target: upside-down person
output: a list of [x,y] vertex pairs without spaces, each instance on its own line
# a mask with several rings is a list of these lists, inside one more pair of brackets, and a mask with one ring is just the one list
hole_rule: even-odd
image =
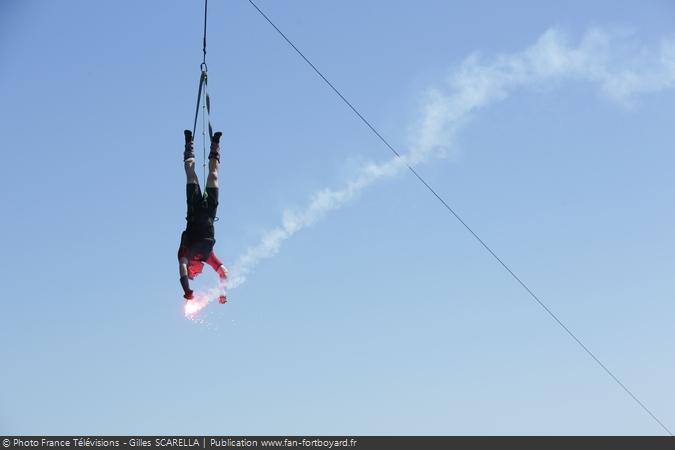
[[213,268],[218,274],[222,291],[219,301],[224,304],[227,300],[224,291],[224,284],[228,274],[227,270],[213,251],[215,240],[214,225],[218,204],[218,169],[220,161],[220,143],[221,132],[215,132],[211,140],[209,158],[209,172],[206,182],[205,192],[202,194],[195,168],[195,158],[193,146],[193,138],[191,130],[184,130],[185,140],[184,165],[187,178],[186,190],[187,198],[187,225],[181,236],[180,246],[178,252],[180,282],[184,292],[184,299],[189,300],[195,297],[188,282],[201,273],[205,262]]

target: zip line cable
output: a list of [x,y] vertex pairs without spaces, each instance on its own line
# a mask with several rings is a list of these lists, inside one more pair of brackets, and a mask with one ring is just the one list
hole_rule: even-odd
[[612,379],[656,422],[671,436],[674,435],[665,424],[655,416],[647,406],[620,380],[557,316],[514,272],[486,243],[424,179],[411,165],[404,161],[400,154],[339,90],[323,74],[274,23],[252,0],[247,0],[257,11],[313,70],[380,140],[395,156],[403,161],[408,169],[445,208],[449,212],[457,219],[482,246],[540,306]]

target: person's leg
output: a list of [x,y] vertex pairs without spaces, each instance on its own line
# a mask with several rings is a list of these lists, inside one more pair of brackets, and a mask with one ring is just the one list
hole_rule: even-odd
[[184,130],[185,138],[184,165],[185,168],[186,180],[187,214],[188,218],[193,214],[195,206],[202,200],[202,194],[195,168],[195,157],[193,149],[193,140],[191,130]]
[[195,184],[199,185],[199,181],[195,169],[195,157],[193,147],[193,139],[192,134],[190,130],[184,130],[185,140],[184,163],[187,181],[187,184]]
[[213,136],[211,143],[209,157],[209,172],[206,185],[207,188],[218,188],[218,171],[220,160],[220,140],[222,133],[217,131]]
[[199,180],[195,170],[195,159],[193,158],[188,160],[184,161],[184,166],[187,180],[187,184],[192,184],[199,185]]

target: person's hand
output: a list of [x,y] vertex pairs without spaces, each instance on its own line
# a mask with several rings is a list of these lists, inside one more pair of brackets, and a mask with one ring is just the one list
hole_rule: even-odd
[[222,282],[228,278],[228,272],[225,266],[221,265],[218,269],[217,272]]

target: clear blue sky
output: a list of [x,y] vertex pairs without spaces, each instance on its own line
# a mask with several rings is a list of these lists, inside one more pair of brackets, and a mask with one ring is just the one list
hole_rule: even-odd
[[[574,343],[409,173],[402,172],[370,184],[351,200],[285,240],[275,256],[260,261],[225,306],[209,304],[203,324],[184,319],[175,255],[185,216],[181,130],[191,127],[201,56],[201,5],[197,2],[3,1],[0,7],[0,130],[3,142],[1,247],[3,311],[0,328],[0,433],[7,434],[556,434],[660,434],[664,432]],[[578,73],[562,64],[563,77],[527,74],[464,115],[443,158],[428,158],[417,169],[589,347],[669,427],[675,430],[675,327],[675,266],[673,153],[675,104],[673,49],[675,9],[670,1],[474,2],[354,0],[335,2],[258,0],[261,7],[404,154],[415,134],[430,87],[450,95],[463,67],[472,82],[496,76],[490,65],[528,52],[552,29],[577,49],[592,30],[603,30],[612,50],[608,62],[591,58]],[[341,188],[368,162],[385,163],[392,155],[319,80],[245,0],[210,1],[208,60],[214,124],[224,132],[217,252],[229,265],[280,223],[285,209],[302,211],[317,190]],[[645,84],[633,89],[626,71],[633,70]],[[199,285],[205,287],[216,278],[208,271]]]

